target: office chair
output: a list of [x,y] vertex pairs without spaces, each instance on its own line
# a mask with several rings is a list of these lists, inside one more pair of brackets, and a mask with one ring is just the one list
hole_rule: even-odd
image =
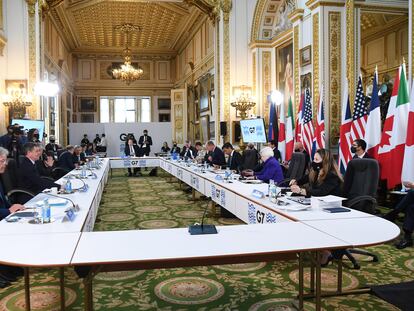
[[304,174],[305,170],[306,161],[305,156],[305,154],[301,152],[294,152],[290,161],[288,170],[285,177],[290,180],[293,179],[298,180],[302,178]]
[[19,188],[18,189],[17,170],[17,164],[15,159],[8,158],[8,162],[7,167],[4,173],[0,175],[0,177],[4,190],[5,194],[10,202],[13,204],[18,203],[23,204],[27,202],[27,198],[29,199],[35,196],[35,194],[29,191]]
[[[347,199],[344,204],[347,207],[371,214],[375,214],[375,208],[377,203],[376,196],[379,178],[379,169],[378,162],[373,159],[353,159],[348,164],[344,180],[344,186],[343,191],[344,195]],[[359,254],[371,257],[373,262],[377,262],[378,258],[376,255],[364,250],[354,249],[349,249],[344,252],[344,254],[352,263],[355,269],[359,269],[360,266],[352,254]]]
[[52,178],[55,180],[57,180],[64,176],[68,173],[70,172],[70,170],[62,167],[56,167],[52,169]]

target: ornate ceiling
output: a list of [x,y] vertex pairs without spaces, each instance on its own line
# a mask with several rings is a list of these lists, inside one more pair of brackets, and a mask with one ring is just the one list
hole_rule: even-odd
[[401,23],[408,22],[408,14],[391,14],[385,13],[365,12],[361,12],[361,33],[362,39],[376,33],[382,32],[391,28],[396,25]]
[[141,28],[141,32],[130,34],[129,45],[134,52],[153,54],[175,54],[179,48],[177,45],[188,32],[192,25],[205,13],[212,15],[214,0],[106,0],[46,0],[45,6],[69,50],[77,54],[85,54],[92,53],[103,54],[120,53],[126,44],[126,36],[113,28],[116,26],[127,23],[137,25]]

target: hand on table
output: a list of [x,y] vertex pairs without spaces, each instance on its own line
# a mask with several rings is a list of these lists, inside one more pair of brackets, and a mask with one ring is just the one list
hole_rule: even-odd
[[14,213],[21,210],[23,210],[26,208],[23,205],[19,204],[13,204],[9,209],[10,213]]
[[409,189],[414,189],[414,182],[404,181],[403,183],[404,187],[408,188]]
[[293,193],[295,193],[299,194],[301,192],[301,188],[297,185],[291,185],[291,186],[290,188]]
[[242,175],[247,176],[245,177],[249,176],[253,176],[254,172],[251,170],[244,170],[242,173]]
[[289,186],[296,185],[297,185],[297,181],[294,179],[293,179],[289,182]]

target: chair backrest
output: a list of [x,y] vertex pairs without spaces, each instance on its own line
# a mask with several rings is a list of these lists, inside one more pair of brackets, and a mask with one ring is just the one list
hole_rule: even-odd
[[258,162],[257,150],[250,150],[248,149],[243,151],[243,161],[242,165],[243,169],[253,169],[257,166]]
[[62,167],[56,167],[52,169],[51,177],[55,180],[57,180],[66,175],[66,174],[71,171],[67,169]]
[[7,167],[4,173],[0,175],[1,180],[4,190],[5,194],[12,190],[16,188],[17,188],[18,184],[17,175],[17,164],[15,160],[16,159],[9,158],[8,161]]
[[288,170],[286,174],[286,178],[298,180],[302,178],[304,174],[305,170],[306,161],[305,154],[301,152],[294,152],[290,161]]
[[[378,162],[374,159],[367,159],[354,159],[349,162],[347,168],[345,175],[343,192],[345,197],[349,200],[353,199],[360,196],[368,196],[375,198],[377,193],[379,178],[379,167]],[[356,206],[354,208],[359,210],[372,212],[374,206],[366,206],[367,203],[362,202],[360,207]]]

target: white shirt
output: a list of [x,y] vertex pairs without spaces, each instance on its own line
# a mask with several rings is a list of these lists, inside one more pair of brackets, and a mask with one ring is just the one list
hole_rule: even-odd
[[130,147],[130,156],[135,156],[135,151],[133,145],[128,146]]
[[106,137],[102,137],[101,140],[101,142],[97,145],[104,147],[106,147],[107,146]]
[[358,158],[362,159],[362,157],[363,159],[366,153],[365,151],[362,155],[358,156]]

